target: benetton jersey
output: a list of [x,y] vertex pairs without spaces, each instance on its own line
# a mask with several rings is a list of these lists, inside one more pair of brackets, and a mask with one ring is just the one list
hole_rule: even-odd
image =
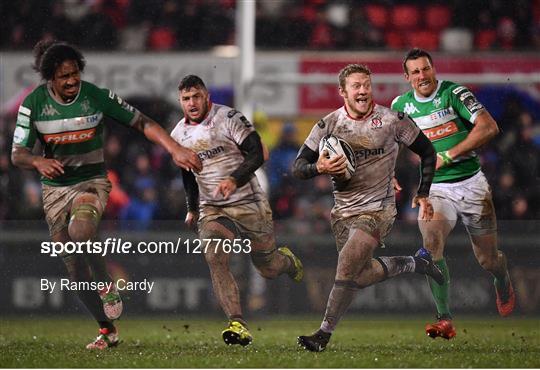
[[[466,138],[477,116],[484,110],[483,106],[467,88],[449,81],[438,81],[438,86],[431,96],[426,98],[419,96],[412,90],[400,96],[396,97],[392,103],[392,109],[408,114],[422,130],[427,137],[431,140],[436,151],[440,152],[448,150]],[[473,151],[468,154],[455,158],[451,164],[436,171],[433,182],[436,183],[471,176],[480,171],[480,164],[477,154]]]
[[392,180],[400,142],[408,146],[412,144],[420,132],[419,128],[404,114],[393,111],[388,108],[375,104],[373,113],[361,120],[355,120],[348,116],[345,106],[328,115],[314,126],[304,144],[317,153],[321,138],[328,134],[332,134],[348,142],[354,151],[356,160],[356,171],[346,185],[342,188],[335,186],[334,191],[335,205],[331,213],[336,217],[349,217],[364,211],[381,210],[386,205],[395,203],[394,191]]
[[113,93],[106,89],[101,89],[90,83],[82,81],[79,93],[72,102],[65,104],[60,103],[52,97],[52,93],[46,84],[40,85],[27,96],[19,108],[16,126],[12,144],[32,149],[37,138],[42,142],[45,157],[57,159],[64,165],[64,174],[53,179],[40,178],[44,184],[55,186],[63,186],[75,184],[92,178],[106,176],[103,151],[104,137],[103,132],[104,128],[103,121],[105,116],[112,118],[125,125],[132,125],[137,119],[139,112]]
[[172,138],[181,145],[196,151],[203,165],[202,171],[195,174],[199,190],[199,201],[201,206],[208,205],[221,206],[246,204],[264,199],[265,195],[255,175],[250,180],[247,184],[239,188],[225,201],[220,193],[215,199],[213,194],[218,184],[240,166],[244,158],[239,146],[254,129],[252,124],[239,112],[227,106],[216,104],[212,104],[206,117],[201,123],[186,122],[185,118],[181,119],[171,133]]

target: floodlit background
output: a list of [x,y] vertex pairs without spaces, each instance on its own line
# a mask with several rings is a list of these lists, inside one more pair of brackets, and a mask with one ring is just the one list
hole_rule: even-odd
[[[373,71],[375,102],[386,105],[409,88],[404,79],[400,62],[408,48],[418,46],[431,51],[440,77],[467,84],[497,120],[502,133],[480,151],[483,169],[491,184],[499,222],[501,248],[507,253],[518,299],[517,314],[539,315],[540,293],[536,285],[540,277],[540,185],[540,1],[424,1],[266,0],[254,2],[227,0],[146,1],[140,0],[70,0],[58,1],[0,1],[0,302],[0,312],[26,317],[38,313],[84,312],[73,294],[61,292],[52,295],[39,290],[39,279],[64,277],[62,261],[39,254],[39,243],[48,239],[42,208],[40,183],[37,173],[14,168],[9,160],[18,104],[41,81],[31,67],[33,45],[42,38],[56,38],[80,46],[88,62],[83,78],[115,92],[170,130],[182,116],[177,102],[177,84],[185,74],[197,74],[205,80],[215,102],[234,106],[251,119],[271,152],[260,178],[268,192],[274,214],[276,236],[280,245],[287,243],[302,257],[306,270],[305,282],[295,286],[285,277],[267,283],[255,274],[246,255],[233,258],[248,315],[259,313],[322,313],[332,282],[337,257],[329,223],[332,184],[326,176],[303,182],[291,177],[290,166],[314,122],[342,105],[337,92],[337,72],[347,63],[365,62]],[[114,187],[102,224],[102,238],[109,236],[136,242],[142,240],[185,241],[196,236],[184,228],[185,197],[181,176],[164,151],[146,141],[142,136],[107,120],[106,160]],[[126,295],[126,312],[153,315],[165,313],[221,313],[212,295],[209,273],[201,255],[181,253],[111,256],[111,271],[119,278],[156,280],[153,294],[134,292]],[[490,277],[475,262],[465,229],[458,225],[446,247],[451,274],[453,312],[496,313],[495,296]],[[422,313],[431,318],[435,312],[427,286],[421,277],[401,277],[361,291],[350,310],[354,312]],[[417,159],[405,149],[400,155],[396,174],[404,189],[397,197],[399,216],[382,254],[411,254],[422,245],[414,211],[408,206],[418,183]],[[250,39],[254,39],[254,60],[250,59]]]

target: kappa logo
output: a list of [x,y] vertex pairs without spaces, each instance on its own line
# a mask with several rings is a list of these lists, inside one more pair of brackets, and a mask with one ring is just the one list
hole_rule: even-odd
[[95,128],[92,129],[76,131],[60,133],[50,134],[44,135],[44,139],[46,143],[61,145],[78,143],[88,141],[95,137]]
[[45,104],[43,108],[41,114],[43,116],[50,116],[59,115],[60,113],[50,104]]
[[428,129],[423,131],[427,138],[432,141],[438,140],[449,136],[458,132],[458,128],[455,122],[451,121],[439,126],[434,128]]
[[407,102],[406,104],[405,102],[404,110],[403,110],[406,114],[411,115],[415,113],[420,113],[420,111],[415,107],[413,103]]

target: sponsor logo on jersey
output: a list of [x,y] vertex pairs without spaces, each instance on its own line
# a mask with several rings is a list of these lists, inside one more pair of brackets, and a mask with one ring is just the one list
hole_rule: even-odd
[[60,113],[50,104],[45,104],[42,110],[41,115],[42,116],[50,116],[59,115]]
[[317,126],[321,129],[324,129],[326,125],[325,121],[322,119],[321,119],[317,122]]
[[439,108],[439,106],[440,106],[442,102],[440,97],[433,99],[433,104],[435,108]]
[[371,124],[371,128],[374,129],[378,129],[382,128],[382,125],[383,123],[380,117],[381,116],[377,116],[373,118],[372,117]]
[[448,115],[454,113],[449,109],[444,109],[431,113],[430,117],[432,121],[438,120]]
[[199,152],[198,155],[201,161],[205,161],[203,160],[208,159],[214,158],[217,155],[224,152],[225,151],[224,147],[220,145],[220,146],[207,150]]
[[426,137],[432,141],[438,140],[447,137],[456,133],[459,131],[457,126],[455,122],[451,121],[442,125],[429,129],[423,130],[423,132],[426,136]]
[[406,102],[403,110],[406,114],[410,115],[416,113],[420,113],[420,111],[415,107],[413,103],[409,102]]
[[29,128],[30,126],[30,119],[29,117],[19,113],[17,117],[17,125]]
[[354,151],[356,159],[363,159],[365,160],[372,156],[381,155],[385,153],[384,148],[375,148],[373,149],[366,148]]
[[29,116],[31,115],[31,111],[30,109],[25,107],[21,105],[22,106],[19,106],[18,112],[26,115]]
[[44,139],[46,143],[61,145],[79,143],[91,140],[95,137],[95,133],[96,129],[92,127],[92,129],[83,130],[60,133],[50,134],[44,135]]

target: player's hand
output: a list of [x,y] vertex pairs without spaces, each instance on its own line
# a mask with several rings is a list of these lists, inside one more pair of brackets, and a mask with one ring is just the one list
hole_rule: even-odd
[[223,197],[223,199],[227,200],[230,196],[232,194],[236,191],[237,187],[236,182],[233,177],[228,177],[220,182],[216,188],[213,194],[213,198],[217,198],[220,193]]
[[437,153],[436,170],[447,166],[451,164],[453,160],[452,156],[449,153],[449,151],[443,151],[445,152],[441,152]]
[[200,172],[202,169],[202,163],[196,152],[192,150],[179,145],[177,145],[174,150],[171,154],[173,160],[176,165],[186,170],[191,171]]
[[186,213],[185,223],[190,229],[194,229],[196,228],[199,216],[198,212],[194,211],[188,211],[187,215]]
[[417,208],[415,207],[419,206],[419,209],[420,219],[426,221],[430,221],[433,217],[434,212],[433,207],[428,197],[426,196],[418,196],[418,195],[413,198],[412,203],[412,208]]
[[402,188],[399,183],[396,177],[393,177],[392,180],[392,182],[395,192],[398,193],[402,190]]
[[346,158],[343,154],[330,159],[326,157],[328,156],[328,150],[323,150],[320,154],[316,164],[317,171],[321,174],[328,174],[339,177],[345,176],[347,166],[346,162]]
[[55,159],[39,157],[36,156],[36,158],[33,163],[33,165],[40,174],[48,179],[52,179],[59,176],[64,174],[64,169],[62,163]]

